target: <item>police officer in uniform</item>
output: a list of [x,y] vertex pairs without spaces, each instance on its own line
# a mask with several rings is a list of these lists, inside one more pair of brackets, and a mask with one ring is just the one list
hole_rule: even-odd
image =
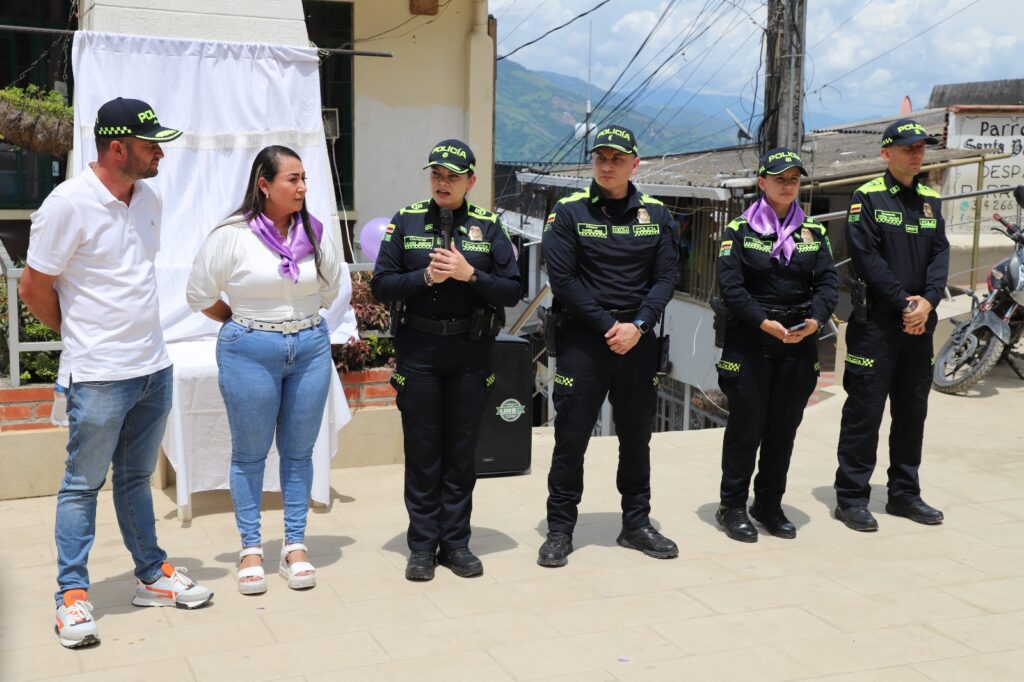
[[432,198],[403,208],[394,216],[383,239],[370,286],[377,300],[393,304],[392,314],[398,324],[395,340],[397,366],[392,378],[403,425],[405,460],[405,501],[410,520],[406,539],[411,552],[405,578],[416,581],[432,580],[436,563],[441,563],[463,578],[483,573],[482,563],[469,549],[472,494],[475,483],[475,450],[485,393],[493,379],[491,367],[494,339],[504,320],[504,307],[514,305],[521,297],[519,273],[510,237],[494,213],[467,202],[466,193],[475,185],[475,158],[468,145],[452,138],[438,143],[427,158]]
[[723,441],[720,504],[715,517],[731,539],[755,543],[759,536],[748,516],[746,506],[750,481],[760,448],[759,470],[754,482],[755,499],[749,513],[775,537],[796,538],[796,529],[781,507],[796,432],[820,370],[816,344],[818,333],[830,316],[837,301],[837,277],[825,228],[807,217],[797,201],[801,174],[806,175],[800,157],[790,149],[780,148],[769,151],[760,161],[758,185],[763,195],[739,217],[728,224],[722,237],[717,267],[720,293],[732,324],[720,318],[716,324],[727,324],[721,361],[717,364],[720,386],[729,401],[729,416]]
[[876,531],[877,522],[867,507],[870,493],[869,481],[876,464],[878,433],[887,397],[890,402],[890,425],[887,512],[925,524],[940,524],[944,514],[921,500],[919,477],[924,426],[931,381],[932,336],[937,320],[934,310],[944,292],[948,271],[949,252],[939,194],[918,180],[926,145],[938,143],[918,122],[904,119],[891,124],[883,134],[881,154],[888,167],[887,173],[861,186],[853,195],[848,212],[847,238],[854,271],[866,285],[864,321],[851,320],[846,334],[847,352],[843,386],[848,394],[842,416],[835,487],[837,497],[836,518],[856,531]]
[[557,345],[557,372],[554,385],[555,441],[548,481],[547,520],[549,533],[539,552],[538,563],[543,566],[564,566],[573,549],[572,536],[582,495],[584,454],[605,396],[610,397],[619,445],[619,463],[616,483],[622,498],[622,530],[617,543],[660,559],[678,555],[677,545],[654,529],[650,522],[650,442],[657,395],[656,376],[659,360],[659,342],[652,330],[673,294],[678,255],[674,237],[677,233],[676,223],[662,202],[641,193],[629,179],[639,166],[637,143],[633,132],[621,126],[609,126],[599,131],[592,149],[594,180],[588,188],[561,200],[547,220],[543,235],[543,248],[556,310],[564,321]]

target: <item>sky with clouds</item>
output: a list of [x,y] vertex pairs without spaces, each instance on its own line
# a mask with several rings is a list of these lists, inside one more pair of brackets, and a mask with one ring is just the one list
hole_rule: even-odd
[[[806,43],[809,47],[805,74],[808,108],[848,121],[897,112],[904,94],[910,96],[915,109],[924,108],[934,84],[1024,77],[1024,31],[1018,18],[1022,0],[807,0]],[[752,98],[766,12],[766,0],[611,0],[597,11],[510,57],[523,66],[587,78],[588,32],[593,31],[591,70],[593,83],[607,89],[622,75],[617,91],[629,92],[660,65],[685,41],[686,49],[663,65],[655,78],[654,86]],[[498,20],[498,56],[503,55],[598,4],[598,0],[490,0],[490,11]],[[656,30],[631,67],[621,74],[654,26]],[[913,37],[948,17],[952,17],[917,37]]]

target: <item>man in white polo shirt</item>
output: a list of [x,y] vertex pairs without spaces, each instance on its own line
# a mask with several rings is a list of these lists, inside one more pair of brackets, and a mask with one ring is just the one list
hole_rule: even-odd
[[97,495],[112,465],[113,502],[123,540],[135,563],[136,588],[133,605],[194,608],[210,602],[212,592],[188,579],[166,561],[167,555],[157,542],[150,484],[171,403],[172,369],[160,327],[154,260],[160,245],[161,200],[151,186],[141,180],[156,176],[163,153],[159,143],[176,139],[182,132],[161,126],[152,108],[140,100],[117,98],[100,107],[94,127],[98,159],[79,175],[59,185],[32,216],[29,251],[19,292],[37,319],[61,334],[70,376],[68,395],[69,439],[65,473],[57,500],[55,535],[58,559],[56,632],[63,646],[76,649],[100,641],[87,597],[89,582],[86,560],[94,540]]

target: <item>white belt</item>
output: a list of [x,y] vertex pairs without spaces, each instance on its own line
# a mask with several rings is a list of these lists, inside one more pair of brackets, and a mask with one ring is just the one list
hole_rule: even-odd
[[243,326],[256,330],[278,332],[284,334],[293,334],[298,332],[315,326],[319,324],[322,318],[319,314],[300,320],[292,320],[276,323],[262,321],[245,318],[237,314],[233,314],[230,319]]

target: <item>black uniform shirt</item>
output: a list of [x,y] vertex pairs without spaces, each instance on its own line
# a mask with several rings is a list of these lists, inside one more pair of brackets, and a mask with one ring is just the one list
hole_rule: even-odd
[[678,253],[674,242],[677,226],[668,209],[658,200],[640,193],[631,182],[619,216],[614,209],[615,202],[603,198],[595,181],[590,187],[560,200],[546,222],[542,241],[550,285],[554,296],[571,315],[603,334],[617,322],[608,310],[640,309],[636,317],[652,326],[663,312],[674,291]]
[[904,187],[887,171],[884,175],[864,184],[854,192],[847,216],[847,240],[854,269],[867,283],[872,301],[886,309],[901,310],[907,306],[906,298],[911,295],[920,295],[936,307],[943,295],[948,274],[949,246],[941,213],[941,197],[936,191],[915,180],[913,187]]
[[488,303],[498,308],[515,305],[521,297],[520,276],[510,238],[495,214],[466,202],[454,212],[452,234],[457,248],[474,268],[478,280],[472,283],[459,281],[451,278],[433,286],[427,286],[424,276],[433,248],[441,246],[442,238],[439,227],[439,207],[432,199],[413,204],[402,209],[393,217],[381,244],[371,283],[373,296],[384,304],[405,299],[407,311],[419,316],[442,320],[469,318],[473,309],[481,308]]
[[791,306],[811,301],[811,316],[822,328],[831,315],[838,300],[837,277],[826,229],[819,223],[807,218],[793,235],[796,247],[788,265],[771,256],[777,235],[762,235],[753,230],[746,218],[740,216],[729,223],[723,233],[717,264],[719,289],[723,300],[731,312],[747,324],[758,327],[767,317],[761,304],[776,306]]

